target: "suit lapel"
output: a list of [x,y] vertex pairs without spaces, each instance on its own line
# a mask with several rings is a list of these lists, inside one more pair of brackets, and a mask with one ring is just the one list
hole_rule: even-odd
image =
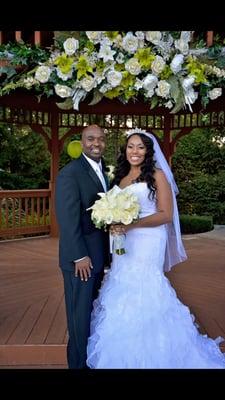
[[87,172],[94,182],[98,188],[98,191],[103,192],[104,192],[104,189],[99,178],[98,177],[96,173],[88,162],[82,154],[80,158],[80,159],[82,166],[83,167],[85,168]]
[[108,177],[104,170],[103,171],[102,170],[103,174],[106,184],[107,190],[109,190],[110,185]]

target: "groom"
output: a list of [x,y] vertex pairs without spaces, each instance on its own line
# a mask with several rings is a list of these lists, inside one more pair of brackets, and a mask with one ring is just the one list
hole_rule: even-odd
[[104,267],[108,262],[108,235],[102,230],[96,228],[91,220],[91,211],[86,210],[99,198],[98,193],[108,190],[108,184],[104,169],[104,162],[102,158],[105,148],[105,133],[98,125],[91,125],[83,129],[81,141],[83,152],[79,158],[72,161],[59,172],[56,185],[56,214],[60,232],[59,249],[59,262],[64,280],[64,288],[66,309],[69,338],[67,348],[68,368],[86,369],[86,353],[87,341],[90,331],[90,319],[93,301],[97,296],[104,273]]

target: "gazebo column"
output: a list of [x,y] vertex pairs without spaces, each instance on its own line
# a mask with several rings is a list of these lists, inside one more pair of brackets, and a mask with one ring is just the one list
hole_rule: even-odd
[[58,173],[59,168],[60,148],[59,134],[58,121],[58,112],[52,110],[51,115],[51,165],[50,178],[49,187],[51,191],[51,197],[50,218],[51,224],[50,236],[53,237],[57,237],[58,235],[58,227],[56,219],[55,206],[55,195],[56,177]]
[[165,116],[164,133],[162,144],[162,149],[167,160],[170,166],[171,166],[171,160],[173,152],[172,153],[171,142],[171,133],[172,135],[171,128],[171,117],[169,116]]

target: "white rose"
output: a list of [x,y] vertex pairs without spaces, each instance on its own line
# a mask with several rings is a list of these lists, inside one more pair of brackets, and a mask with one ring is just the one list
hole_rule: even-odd
[[35,73],[35,79],[42,83],[44,83],[48,82],[51,72],[51,69],[47,66],[43,66],[45,65],[38,67]]
[[109,84],[113,87],[117,87],[121,83],[122,77],[122,73],[118,71],[112,70],[108,72],[107,76],[107,80]]
[[106,216],[105,220],[106,224],[111,224],[113,221],[113,216],[109,214],[109,215]]
[[145,35],[143,31],[136,31],[135,34],[139,40],[144,40],[145,36]]
[[33,85],[37,83],[37,79],[36,81],[33,77],[28,77],[29,78],[25,78],[23,81],[24,84],[27,89],[30,89]]
[[178,73],[181,70],[183,62],[184,62],[184,58],[183,54],[179,54],[175,55],[171,63],[170,62],[170,67],[174,74]]
[[217,77],[222,78],[220,77],[225,77],[225,71],[219,68],[214,66],[212,69],[212,71]]
[[121,223],[125,224],[126,225],[130,224],[131,223],[133,219],[131,215],[128,213],[124,212],[124,213],[121,219]]
[[181,39],[177,40],[175,40],[175,48],[177,48],[182,54],[187,55],[189,51],[189,47],[188,42],[185,41]]
[[89,76],[84,78],[80,81],[81,88],[82,87],[86,92],[90,92],[94,87],[95,82],[93,78],[94,77]]
[[211,72],[217,76],[217,77],[221,77],[221,71],[218,67],[212,66],[214,67],[210,66],[209,67],[211,68]]
[[118,64],[122,64],[124,61],[124,56],[121,52],[117,55],[116,60]]
[[74,54],[79,47],[79,41],[77,39],[73,38],[68,38],[63,44],[64,49],[66,54],[69,55],[69,56]]
[[63,98],[70,97],[73,95],[73,90],[67,86],[65,85],[56,84],[54,88],[55,88],[55,91],[57,95]]
[[162,35],[160,31],[147,31],[146,34],[146,40],[152,42],[152,43],[157,45],[160,42]]
[[154,60],[151,65],[152,72],[157,75],[161,73],[162,72],[164,68],[166,63],[165,63],[164,59],[160,56],[156,56]]
[[215,88],[213,89],[208,92],[208,97],[209,95],[210,100],[214,100],[218,98],[216,97],[220,97],[222,94],[222,88]]
[[121,210],[117,208],[114,208],[113,211],[112,216],[113,218],[113,222],[120,222],[121,220],[122,214],[124,213],[121,213]]
[[125,68],[130,74],[134,75],[138,75],[141,71],[141,67],[137,59],[136,58],[132,58],[128,60],[125,64]]
[[138,38],[135,36],[130,32],[129,31],[123,39],[122,42],[122,46],[126,52],[127,51],[129,53],[134,54],[136,51],[138,47]]
[[68,79],[72,78],[73,71],[72,69],[69,73],[65,74],[61,72],[60,68],[56,67],[58,68],[56,68],[57,76],[63,80],[64,81],[68,80]]
[[145,46],[145,41],[143,40],[139,40],[138,44],[138,48],[144,48]]
[[162,80],[158,82],[158,87],[156,88],[156,92],[158,96],[165,98],[167,98],[169,96],[170,88],[170,84],[164,80]]
[[147,91],[154,89],[157,85],[158,81],[158,79],[155,75],[149,74],[143,79],[143,88]]
[[122,46],[122,38],[121,34],[118,34],[116,38],[114,39],[114,43],[116,47],[121,48]]
[[183,89],[186,91],[187,91],[191,89],[193,84],[195,80],[195,77],[193,75],[189,75],[188,77],[183,80],[182,85]]
[[87,31],[85,32],[89,40],[95,44],[99,43],[101,41],[102,37],[102,31]]

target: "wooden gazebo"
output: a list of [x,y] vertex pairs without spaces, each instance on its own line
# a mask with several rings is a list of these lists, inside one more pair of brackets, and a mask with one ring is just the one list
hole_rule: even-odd
[[[39,102],[37,98],[31,91],[18,90],[13,93],[0,97],[0,122],[9,124],[28,125],[36,132],[42,135],[47,143],[48,149],[51,155],[50,194],[51,201],[50,214],[50,233],[52,237],[57,236],[57,226],[54,207],[55,182],[59,167],[59,158],[66,138],[77,132],[81,132],[82,128],[88,123],[95,123],[97,119],[99,125],[104,128],[108,128],[117,134],[119,130],[126,130],[132,128],[137,127],[151,131],[156,135],[167,159],[170,163],[178,140],[184,135],[189,134],[195,127],[216,127],[225,125],[225,97],[222,96],[215,100],[210,102],[205,110],[197,100],[192,107],[194,112],[190,112],[188,108],[175,114],[170,113],[168,109],[160,107],[150,109],[149,105],[141,101],[131,102],[124,104],[117,100],[112,100],[102,99],[97,105],[88,105],[88,101],[80,102],[79,112],[72,109],[68,110],[63,110],[58,107],[56,103],[62,100],[56,97],[44,98],[44,95]],[[34,32],[34,43],[41,43],[41,32]],[[207,32],[207,44],[211,46],[213,39],[213,32]],[[16,32],[16,40],[21,39],[21,32]],[[162,139],[158,138],[157,131],[163,132]],[[63,137],[59,134],[63,127]],[[0,42],[3,37],[0,33]]]
[[[80,106],[80,111],[68,110],[61,110],[56,104],[57,99],[53,98],[47,99],[42,99],[39,103],[35,96],[28,93],[19,93],[17,92],[0,98],[0,122],[22,125],[28,125],[36,132],[42,135],[47,143],[48,149],[51,155],[51,170],[50,179],[51,201],[51,213],[50,217],[51,223],[51,236],[57,236],[57,228],[55,216],[54,204],[55,182],[59,167],[59,158],[66,138],[77,132],[81,132],[82,128],[86,125],[86,119],[84,122],[84,116],[88,116],[89,123],[95,123],[98,117],[98,124],[104,128],[114,130],[116,135],[117,131],[137,127],[151,131],[157,135],[157,131],[163,131],[163,138],[159,141],[161,146],[168,161],[170,162],[176,146],[177,141],[184,135],[189,134],[195,127],[216,127],[225,125],[225,99],[222,97],[210,103],[207,109],[202,110],[201,104],[197,103],[194,105],[192,113],[188,110],[173,114],[166,110],[161,108],[150,110],[149,105],[143,102],[129,103],[125,105],[118,101],[103,100],[96,105],[92,106],[84,102]],[[61,138],[58,131],[62,128],[68,129]],[[172,137],[172,131],[176,131],[176,135]],[[48,134],[46,128],[51,132]]]

